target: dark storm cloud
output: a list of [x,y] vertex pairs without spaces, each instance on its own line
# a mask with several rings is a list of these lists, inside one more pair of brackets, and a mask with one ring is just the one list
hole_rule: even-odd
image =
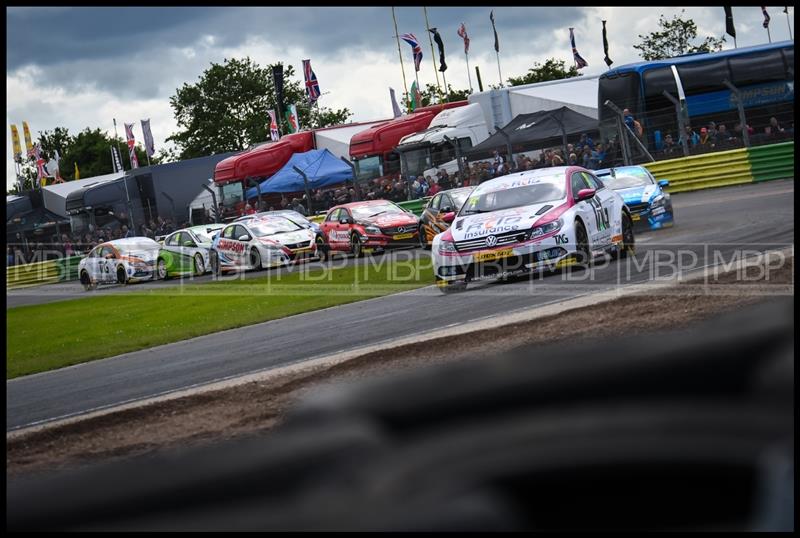
[[[204,34],[215,37],[214,47],[235,48],[256,35],[273,45],[300,46],[310,53],[323,57],[352,54],[361,49],[395,51],[390,7],[274,8],[122,8],[8,8],[7,13],[7,69],[12,72],[21,66],[34,65],[45,68],[58,64],[91,60],[115,60],[124,64],[137,55],[157,63],[165,50],[193,46]],[[501,44],[501,53],[527,47],[541,38],[542,30],[556,25],[571,26],[581,15],[580,9],[494,8]],[[466,22],[474,51],[492,39],[488,8],[459,8],[433,7],[428,9],[430,25],[439,27],[448,52],[460,50],[460,39],[454,34],[459,23]],[[422,39],[425,34],[422,8],[396,8],[399,33],[414,32]]]

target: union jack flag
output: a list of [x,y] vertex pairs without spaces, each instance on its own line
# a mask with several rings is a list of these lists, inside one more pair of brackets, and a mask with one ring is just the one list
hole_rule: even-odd
[[457,34],[463,39],[464,43],[464,50],[465,54],[468,54],[470,40],[469,39],[464,23],[462,21],[461,25],[457,31]]
[[132,130],[134,125],[133,123],[130,124],[124,123],[126,133],[127,143],[129,149],[129,153],[131,165],[131,169],[135,169],[139,167],[138,160],[135,151],[135,140],[134,135]]
[[310,102],[313,105],[321,95],[320,89],[317,78],[310,65],[310,59],[303,60],[303,67],[306,89],[307,95]]
[[588,64],[581,56],[578,52],[575,43],[574,34],[573,32],[574,28],[569,28],[570,34],[570,38],[573,55],[576,64],[577,70],[588,66]]
[[419,71],[421,62],[423,56],[421,47],[417,39],[414,34],[408,33],[400,36],[402,39],[412,46],[412,51],[414,56],[415,66],[415,71]]

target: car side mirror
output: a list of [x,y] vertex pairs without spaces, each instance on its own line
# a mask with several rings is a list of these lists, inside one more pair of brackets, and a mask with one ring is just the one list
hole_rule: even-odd
[[587,189],[582,189],[578,191],[577,201],[581,201],[585,200],[590,199],[595,196],[596,190],[589,188],[585,188]]
[[245,234],[240,236],[239,236],[237,240],[239,241],[246,242],[251,240],[251,238],[249,235]]
[[447,207],[440,209],[440,212],[445,213],[449,213],[453,212],[453,209],[450,207]]
[[665,187],[669,186],[669,181],[665,179],[663,179],[658,181],[658,185],[661,187]]
[[347,217],[339,219],[339,223],[343,225],[351,224],[353,223],[353,219],[349,217]]
[[445,213],[442,217],[443,222],[452,223],[455,217],[455,212],[450,211],[450,212]]

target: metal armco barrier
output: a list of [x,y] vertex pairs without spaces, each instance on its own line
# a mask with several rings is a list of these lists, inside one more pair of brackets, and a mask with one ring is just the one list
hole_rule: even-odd
[[417,216],[421,215],[425,206],[430,199],[430,197],[426,197],[418,199],[402,202],[396,204],[406,210],[410,211]]
[[763,146],[752,147],[747,150],[752,169],[753,181],[758,182],[791,177],[794,175],[794,142],[788,142]]
[[56,260],[50,261],[7,267],[7,289],[12,289],[57,282],[60,280],[61,272]]
[[668,192],[685,192],[709,188],[788,178],[794,176],[794,141],[769,145],[738,149],[643,164],[658,180],[665,179],[669,180]]
[[64,281],[77,280],[78,276],[77,271],[78,265],[83,256],[79,255],[57,260],[7,267],[7,289],[14,289]]

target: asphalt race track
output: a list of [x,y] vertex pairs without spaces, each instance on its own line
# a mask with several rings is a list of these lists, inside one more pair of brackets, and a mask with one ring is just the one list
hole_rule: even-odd
[[[737,253],[781,249],[794,244],[793,179],[673,195],[676,227],[656,232],[638,232],[636,259],[602,263],[588,271],[563,272],[539,278],[473,284],[465,293],[444,296],[431,287],[227,331],[42,374],[7,381],[7,431],[254,372],[298,362],[315,357],[531,307],[661,277],[674,276],[676,260],[687,271],[715,263],[730,262]],[[77,282],[54,286],[71,286],[70,295],[25,289],[7,293],[7,307],[96,295],[84,293]],[[99,293],[127,293],[137,286],[109,288]],[[179,285],[179,281],[141,285]],[[264,272],[254,272],[247,277],[264,276]],[[210,275],[194,281],[211,281]]]

